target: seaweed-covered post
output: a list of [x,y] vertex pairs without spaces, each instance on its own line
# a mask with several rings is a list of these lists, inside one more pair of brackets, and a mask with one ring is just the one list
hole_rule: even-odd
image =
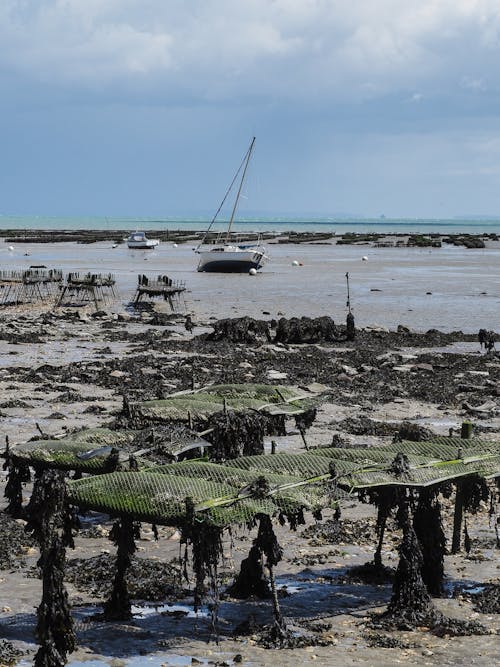
[[185,500],[186,510],[186,519],[182,529],[182,541],[186,543],[191,542],[193,561],[193,568],[195,575],[194,606],[197,611],[200,607],[205,594],[205,580],[208,574],[210,581],[213,599],[211,610],[212,631],[216,634],[219,600],[218,561],[223,551],[222,542],[222,528],[207,521],[195,515],[193,499],[188,496]]
[[295,416],[295,422],[296,426],[299,431],[306,450],[309,450],[308,445],[306,440],[305,435],[306,430],[310,427],[316,418],[317,414],[316,408],[310,408],[302,413]]
[[346,271],[345,278],[346,276],[347,292],[347,299],[346,306],[348,309],[348,313],[346,319],[346,341],[354,341],[356,333],[355,326],[355,322],[354,317],[351,310],[350,295],[349,277],[349,273]]
[[413,520],[413,526],[422,550],[422,577],[427,589],[432,596],[441,596],[443,592],[444,566],[444,556],[446,549],[446,541],[441,518],[441,506],[438,500],[439,487],[435,486],[429,489],[425,488],[421,489]]
[[66,485],[62,471],[46,470],[37,478],[27,510],[28,520],[26,530],[32,533],[39,544],[41,554],[38,563],[42,571],[43,590],[41,603],[38,609],[36,634],[41,645],[35,657],[34,663],[35,667],[61,667],[67,663],[67,654],[75,650],[76,642],[67,594],[64,585],[64,573],[66,546],[74,547],[72,531],[77,525],[76,517],[68,502]]
[[382,551],[383,543],[387,521],[394,506],[394,494],[391,489],[384,489],[382,488],[377,491],[374,502],[375,502],[377,509],[376,531],[378,536],[377,548],[375,550],[373,562],[376,567],[381,568],[382,566]]
[[246,599],[252,596],[262,599],[266,599],[270,597],[269,583],[264,573],[263,565],[262,552],[254,542],[247,557],[241,561],[240,571],[227,591],[233,597],[239,599]]
[[7,471],[7,480],[4,492],[4,496],[8,501],[5,511],[14,518],[19,518],[23,516],[22,497],[23,485],[31,480],[30,470],[29,465],[18,460],[15,460],[11,453],[8,438],[6,438],[5,459],[3,469]]
[[264,436],[268,429],[268,416],[260,413],[236,412],[226,409],[211,416],[208,421],[208,425],[212,430],[207,437],[213,445],[212,454],[215,460],[219,461],[237,458],[238,456],[260,454],[264,454]]
[[476,514],[480,507],[480,503],[488,501],[489,495],[489,491],[488,486],[485,480],[477,475],[472,475],[456,481],[456,489],[455,510],[453,531],[452,552],[454,554],[460,552],[461,544],[462,522],[464,525],[464,545],[467,552],[470,550],[470,542],[464,517],[465,512]]
[[404,488],[401,493],[397,516],[398,523],[403,531],[403,536],[399,552],[400,558],[395,576],[392,595],[388,608],[383,617],[400,628],[409,628],[428,623],[433,624],[438,615],[422,577],[422,566],[423,560],[421,548],[411,520],[410,504],[411,500],[410,491]]
[[283,556],[283,551],[278,542],[272,526],[272,522],[270,516],[262,513],[259,517],[259,527],[255,545],[262,551],[266,558],[266,565],[269,571],[269,575],[273,605],[274,619],[274,629],[273,634],[275,639],[279,641],[284,638],[286,630],[286,625],[282,616],[280,608],[277,594],[273,568],[280,562]]
[[117,547],[116,566],[116,571],[110,599],[104,604],[104,616],[106,620],[127,620],[131,618],[131,604],[126,581],[126,573],[131,564],[132,556],[136,551],[135,539],[138,535],[138,525],[129,516],[121,516],[113,525],[109,537]]
[[359,497],[362,502],[368,502],[372,504],[377,508],[376,531],[378,538],[377,545],[373,559],[373,566],[379,570],[383,569],[382,556],[382,549],[387,521],[394,509],[398,506],[400,489],[392,487],[379,487],[381,488],[368,489],[360,491]]
[[500,501],[500,477],[496,477],[493,481],[493,486],[490,490],[490,506],[489,510],[490,522],[492,522],[494,526],[496,538],[496,548],[500,550],[500,519],[498,514],[497,505],[497,496]]

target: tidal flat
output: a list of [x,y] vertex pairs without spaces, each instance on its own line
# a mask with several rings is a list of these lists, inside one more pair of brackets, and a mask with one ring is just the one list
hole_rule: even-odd
[[[473,422],[473,437],[500,444],[500,358],[494,349],[488,355],[477,340],[480,327],[499,333],[500,249],[494,241],[482,250],[454,246],[435,248],[274,244],[271,261],[258,276],[197,275],[192,246],[166,243],[151,253],[133,251],[101,241],[93,244],[14,244],[14,251],[2,250],[3,269],[19,269],[35,263],[66,270],[115,273],[119,296],[96,312],[90,304],[54,309],[51,304],[7,306],[0,311],[0,427],[12,446],[40,435],[60,437],[81,428],[122,425],[124,400],[143,401],[214,383],[254,383],[304,386],[316,383],[330,390],[305,436],[308,446],[376,447],[392,442],[406,423],[423,438],[459,433],[463,421]],[[180,535],[174,528],[160,527],[157,541],[149,525],[142,524],[134,566],[137,583],[130,622],[105,622],[99,617],[113,574],[115,548],[108,538],[113,521],[105,514],[86,514],[68,559],[67,587],[79,645],[67,664],[80,667],[211,664],[275,665],[279,667],[310,661],[320,665],[391,664],[495,665],[500,617],[498,610],[499,580],[497,539],[491,506],[483,501],[468,519],[469,551],[450,554],[453,502],[442,497],[444,531],[448,541],[444,595],[433,602],[447,616],[483,624],[486,634],[471,636],[435,636],[427,628],[387,630],[373,629],[370,616],[387,608],[402,535],[393,515],[388,523],[381,557],[389,572],[385,582],[356,579],[352,568],[372,561],[377,542],[375,507],[353,497],[341,502],[341,521],[328,509],[319,520],[305,512],[305,523],[294,531],[278,524],[274,529],[285,554],[275,572],[282,612],[293,633],[312,637],[310,644],[277,650],[264,647],[262,628],[273,620],[270,600],[236,600],[225,593],[252,545],[256,529],[239,525],[225,541],[219,574],[222,594],[216,636],[210,627],[210,594],[199,612],[194,613],[192,585],[180,577]],[[0,618],[6,661],[13,646],[12,664],[31,664],[36,647],[34,631],[42,587],[35,568],[39,550],[23,533],[24,520],[12,521],[2,512],[3,545],[0,578]],[[154,303],[138,312],[128,307],[139,273],[168,274],[187,283],[187,308],[195,323],[191,332],[185,329],[185,313],[171,314],[164,303]],[[274,340],[279,318],[326,316],[334,320],[338,336],[328,340],[284,342]],[[222,318],[252,317],[269,327],[270,337],[250,332],[247,338],[210,337]],[[304,439],[290,420],[284,434],[274,439],[278,452],[304,452]],[[351,300],[357,328],[354,340],[346,341],[346,271],[350,274]],[[271,437],[264,438],[264,451],[271,452]],[[23,491],[26,503],[32,487],[28,483]],[[479,597],[490,590],[488,605]]]

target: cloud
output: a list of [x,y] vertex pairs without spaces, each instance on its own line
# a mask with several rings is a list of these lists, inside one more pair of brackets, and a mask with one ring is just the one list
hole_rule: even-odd
[[172,100],[189,94],[192,99],[224,101],[235,97],[300,101],[360,101],[396,94],[406,101],[416,88],[425,99],[434,94],[464,94],[485,91],[485,80],[491,90],[500,88],[497,64],[500,46],[500,9],[497,0],[356,0],[210,0],[169,0],[4,0],[0,8],[1,71],[24,81],[42,81],[63,88],[107,89],[112,88],[147,91],[150,101],[168,95]]

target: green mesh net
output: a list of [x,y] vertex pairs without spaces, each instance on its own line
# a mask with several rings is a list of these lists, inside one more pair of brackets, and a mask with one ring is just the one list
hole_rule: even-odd
[[224,409],[238,411],[251,409],[274,415],[278,414],[291,415],[301,414],[317,402],[320,394],[319,387],[312,387],[308,390],[285,386],[277,386],[257,384],[227,384],[210,386],[201,390],[174,395],[162,400],[154,400],[130,404],[130,410],[132,415],[156,421],[186,421],[190,418],[197,419],[205,418]]
[[133,431],[115,431],[103,428],[86,429],[57,440],[40,439],[17,445],[10,449],[10,455],[14,458],[33,466],[37,465],[64,470],[74,470],[93,473],[103,472],[108,469],[109,457],[112,449],[116,449],[133,443],[137,433]]
[[[338,483],[351,491],[376,486],[399,485],[418,487],[428,486],[451,479],[477,474],[485,478],[494,477],[500,474],[500,444],[490,441],[443,437],[438,437],[431,440],[418,442],[403,441],[380,447],[358,449],[334,448],[319,448],[311,452],[321,457],[332,457],[337,467],[337,461],[349,461],[358,463],[357,469],[339,475]],[[393,458],[400,453],[404,454],[408,461],[408,470],[403,474],[396,474],[392,469]]]
[[[181,525],[186,519],[187,498],[192,502],[197,520],[209,521],[222,526],[250,521],[258,514],[295,514],[302,510],[317,510],[339,500],[345,493],[373,487],[402,485],[421,488],[448,480],[473,475],[495,477],[500,475],[500,456],[498,444],[479,440],[464,440],[447,438],[423,442],[401,442],[382,447],[351,449],[330,447],[294,454],[285,453],[241,457],[221,465],[195,460],[159,466],[135,473],[125,472],[106,474],[69,483],[71,498],[77,505],[114,514],[130,514],[139,519],[171,525]],[[400,453],[405,455],[403,469],[393,464]]]

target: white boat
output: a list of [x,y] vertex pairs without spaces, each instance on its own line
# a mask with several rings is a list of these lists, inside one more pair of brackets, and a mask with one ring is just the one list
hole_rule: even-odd
[[[252,269],[259,270],[268,258],[260,241],[256,243],[233,244],[229,243],[231,230],[234,220],[249,162],[251,157],[255,141],[254,137],[232,182],[201,243],[195,250],[200,256],[199,263],[197,268],[198,272],[248,272]],[[205,243],[206,238],[235,182],[243,167],[243,171],[224,242],[212,245]]]
[[127,244],[129,248],[134,249],[151,249],[155,247],[160,243],[159,239],[148,239],[145,233],[137,231],[129,235],[127,240]]

